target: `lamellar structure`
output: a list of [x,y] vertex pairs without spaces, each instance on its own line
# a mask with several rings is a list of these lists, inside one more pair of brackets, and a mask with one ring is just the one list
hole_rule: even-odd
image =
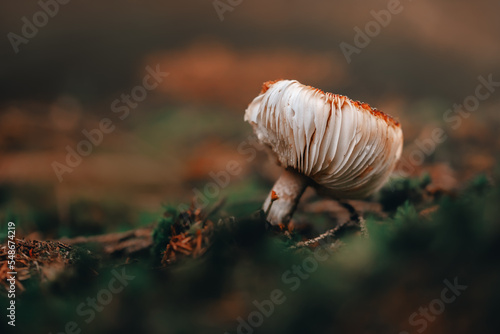
[[[403,138],[400,124],[390,117],[366,104],[354,101],[344,96],[324,92],[318,89],[303,85],[293,79],[265,83],[261,92],[249,105],[245,114],[245,120],[251,124],[260,142],[270,148],[280,164],[286,171],[304,176],[308,179],[305,186],[310,185],[314,186],[322,193],[338,199],[363,198],[373,193],[383,185],[393,170],[402,150]],[[263,207],[270,204],[269,197]]]

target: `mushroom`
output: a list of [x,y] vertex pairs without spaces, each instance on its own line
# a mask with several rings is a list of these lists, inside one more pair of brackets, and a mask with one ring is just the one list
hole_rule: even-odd
[[329,93],[301,84],[295,80],[279,80],[264,83],[261,93],[251,102],[246,110],[244,120],[251,124],[259,142],[270,148],[278,163],[284,169],[261,208],[266,212],[268,221],[272,224],[287,224],[292,217],[300,198],[307,186],[314,186],[319,194],[329,196],[338,200],[363,198],[377,191],[385,182],[393,170],[402,152],[403,136],[400,124],[389,116],[366,104],[351,100],[345,96]]

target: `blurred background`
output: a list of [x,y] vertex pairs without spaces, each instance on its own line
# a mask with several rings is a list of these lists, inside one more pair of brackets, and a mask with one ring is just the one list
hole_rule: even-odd
[[[112,0],[97,2],[72,0],[63,5],[53,0],[28,0],[0,2],[0,185],[0,222],[16,219],[18,235],[41,240],[127,230],[156,222],[163,212],[163,205],[201,201],[199,193],[235,160],[240,168],[209,202],[227,197],[225,211],[242,215],[258,209],[280,171],[252,139],[252,128],[242,120],[246,106],[260,91],[263,81],[287,78],[365,102],[393,116],[401,123],[405,138],[403,158],[395,174],[418,179],[427,173],[431,180],[422,182],[428,194],[453,194],[480,174],[494,175],[500,151],[500,87],[493,85],[480,91],[492,93],[470,112],[449,111],[467,100],[485,80],[500,81],[500,2],[496,0],[402,0],[387,24],[366,38],[363,47],[356,46],[357,27],[363,31],[375,21],[374,15],[398,2],[384,0],[302,1],[292,0],[194,1]],[[441,214],[442,222],[430,231],[415,218],[413,227],[400,230],[399,239],[375,233],[377,247],[359,243],[350,260],[342,259],[325,269],[273,319],[266,331],[274,332],[287,323],[288,333],[316,332],[306,319],[317,319],[322,332],[331,333],[330,319],[337,320],[335,329],[364,333],[387,332],[408,327],[408,315],[440,294],[443,279],[462,273],[458,282],[474,283],[471,272],[480,278],[470,290],[479,287],[432,327],[434,333],[465,332],[496,319],[499,291],[481,290],[482,283],[498,286],[498,270],[491,255],[500,234],[492,222],[498,213],[496,198],[476,201],[476,213],[482,213],[480,204],[489,205],[484,222],[459,205],[446,207],[454,214]],[[219,258],[201,267],[202,274],[185,267],[167,278],[151,277],[142,271],[133,273],[145,284],[124,295],[90,328],[96,332],[142,331],[140,317],[152,332],[162,332],[168,326],[176,333],[202,332],[194,324],[205,324],[205,333],[236,327],[235,318],[252,310],[251,300],[269,298],[269,290],[261,287],[279,284],[279,271],[287,269],[296,259],[267,256],[268,249],[235,264],[232,271],[224,271]],[[26,306],[35,324],[42,320],[47,330],[62,329],[82,297],[65,291],[67,284],[55,283],[55,300],[48,318]],[[299,208],[299,212],[328,213],[316,226],[329,227],[343,211],[330,202],[305,203]],[[357,208],[387,217],[378,201],[358,203]],[[425,146],[436,127],[444,130],[446,140],[432,147]],[[35,307],[44,307],[45,293],[36,291],[24,297]],[[109,279],[107,275],[99,282],[82,281],[90,296]],[[488,312],[479,307],[466,319],[470,306],[490,299]],[[79,147],[90,152],[80,160],[66,155]],[[98,144],[84,148],[82,143],[89,131]],[[358,49],[347,58],[341,48],[342,42]],[[328,295],[338,304],[320,307]],[[386,254],[400,254],[389,267]],[[392,324],[370,325],[383,318]],[[453,225],[462,218],[462,231]],[[393,212],[405,198],[387,210]],[[154,283],[164,294],[151,289]],[[118,325],[113,320],[125,314]]]
[[[370,11],[387,10],[388,1],[242,1],[239,5],[226,7],[215,1],[109,1],[91,4],[78,0],[59,5],[55,15],[47,19],[32,38],[13,43],[7,34],[13,33],[23,38],[23,16],[30,22],[42,8],[36,1],[6,2],[0,4],[2,40],[0,70],[0,171],[2,214],[9,210],[23,216],[23,228],[50,234],[94,232],[116,225],[148,220],[161,209],[160,203],[189,202],[194,195],[193,188],[202,186],[210,178],[209,173],[224,170],[228,161],[237,160],[244,168],[220,194],[236,202],[242,198],[261,201],[277,172],[262,153],[250,162],[236,149],[253,131],[242,119],[246,106],[259,92],[264,81],[282,78],[291,79],[369,103],[398,119],[404,130],[407,155],[416,137],[428,138],[433,127],[441,126],[449,137],[423,163],[443,161],[460,177],[467,178],[477,172],[493,168],[500,141],[495,134],[499,121],[500,94],[494,93],[455,130],[443,121],[443,114],[475,91],[479,76],[498,78],[500,67],[500,23],[497,19],[500,3],[494,0],[466,1],[403,1],[400,5],[401,12],[392,16],[389,23],[358,53],[351,53],[349,64],[339,47],[342,42],[355,46],[355,26],[365,31],[365,25],[374,19]],[[115,127],[72,172],[64,173],[60,183],[52,165],[54,161],[64,163],[68,145],[74,149],[84,137],[82,131],[96,129],[103,118],[109,118]],[[147,66],[170,74],[122,119],[112,109],[112,102],[142,83]],[[107,226],[94,226],[96,221],[105,221]],[[35,17],[40,24],[44,17]]]

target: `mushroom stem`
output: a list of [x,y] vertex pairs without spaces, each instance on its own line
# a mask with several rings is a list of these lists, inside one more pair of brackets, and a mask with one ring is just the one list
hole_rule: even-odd
[[[308,185],[309,181],[307,177],[292,170],[283,170],[282,174],[280,177],[275,183],[272,189],[264,203],[262,208],[267,214],[267,219],[271,224],[276,225],[281,223],[286,224],[290,221],[300,199],[300,198]],[[279,199],[272,200],[273,191],[278,198]]]

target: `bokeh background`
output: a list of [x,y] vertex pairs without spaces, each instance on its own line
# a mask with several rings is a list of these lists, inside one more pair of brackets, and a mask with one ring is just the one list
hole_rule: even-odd
[[[105,214],[107,226],[136,220],[161,209],[160,203],[187,202],[194,196],[192,188],[210,179],[209,172],[223,170],[228,161],[235,159],[247,167],[221,195],[243,192],[242,196],[263,199],[267,185],[259,186],[268,177],[271,182],[276,174],[259,170],[264,164],[253,161],[249,164],[235,148],[251,134],[251,127],[243,122],[243,113],[248,103],[259,93],[262,82],[280,78],[296,79],[304,83],[370,103],[400,120],[404,129],[407,152],[415,138],[430,136],[425,132],[440,124],[451,138],[426,160],[443,161],[466,179],[477,171],[492,169],[500,142],[495,134],[499,123],[499,94],[494,94],[455,131],[442,121],[444,112],[474,92],[479,76],[500,73],[500,23],[496,18],[500,5],[497,1],[402,1],[402,13],[393,16],[390,23],[348,64],[339,46],[342,41],[354,45],[354,27],[364,28],[373,18],[369,11],[386,9],[388,1],[245,1],[223,14],[222,22],[212,2],[113,1],[91,3],[75,0],[59,7],[59,11],[16,55],[6,35],[10,32],[21,34],[23,15],[31,19],[40,8],[36,1],[1,4],[1,27],[0,100],[0,175],[4,203],[13,210],[51,217],[23,217],[24,225],[37,224],[37,230],[55,235],[57,226],[68,226],[66,233],[82,232],[70,228],[74,223],[90,229],[77,215],[80,210],[99,220]],[[50,164],[54,161],[64,162],[67,144],[74,148],[84,137],[81,130],[96,128],[101,118],[111,118],[117,128],[72,172],[64,174],[64,182],[59,182]],[[154,68],[157,64],[170,75],[122,121],[111,110],[111,102],[141,83],[148,65]],[[229,199],[238,201],[236,194]]]
[[[238,146],[252,135],[251,127],[242,120],[246,106],[259,92],[264,81],[282,78],[291,79],[365,102],[395,117],[402,125],[405,137],[404,158],[416,149],[415,140],[425,140],[436,126],[444,128],[448,139],[426,155],[423,163],[413,163],[408,176],[419,177],[425,172],[431,174],[434,188],[449,192],[456,190],[480,173],[493,174],[499,157],[500,90],[493,93],[455,129],[443,120],[443,113],[475,92],[479,75],[500,81],[500,2],[496,0],[401,1],[402,11],[348,63],[339,46],[343,42],[354,44],[355,26],[363,29],[373,18],[369,11],[387,9],[387,0],[302,1],[292,0],[243,0],[220,19],[212,0],[180,1],[131,0],[94,2],[75,0],[60,6],[58,13],[15,53],[7,36],[10,31],[20,35],[24,16],[30,19],[40,8],[35,0],[0,3],[0,156],[0,221],[16,216],[19,234],[39,239],[68,237],[124,230],[153,223],[163,212],[162,204],[190,203],[197,190],[212,180],[209,173],[224,170],[229,161],[236,160],[243,168],[219,194],[227,199],[226,211],[256,211],[280,172],[261,150],[251,162],[238,151]],[[64,163],[67,145],[74,147],[84,138],[82,131],[96,128],[102,118],[110,118],[116,127],[79,165],[60,182],[51,167],[54,161]],[[123,121],[110,108],[113,101],[142,83],[148,66],[170,73]]]

